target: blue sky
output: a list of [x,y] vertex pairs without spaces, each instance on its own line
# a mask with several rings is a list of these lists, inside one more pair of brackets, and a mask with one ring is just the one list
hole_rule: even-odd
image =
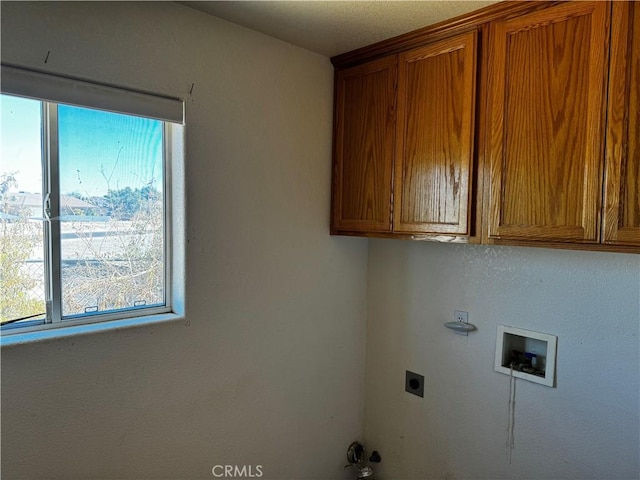
[[[61,193],[77,192],[89,196],[103,195],[109,188],[115,190],[127,187],[140,188],[152,182],[157,189],[162,190],[162,122],[143,118],[64,105],[60,105],[58,111],[60,173]],[[40,102],[32,100],[2,95],[0,99],[1,118],[0,131],[0,173],[17,172],[18,190],[36,193],[41,191],[41,177]]]
[[0,102],[0,174],[16,172],[20,190],[36,193],[41,192],[41,165],[40,157],[41,153],[40,126],[40,102],[36,101],[1,95]]

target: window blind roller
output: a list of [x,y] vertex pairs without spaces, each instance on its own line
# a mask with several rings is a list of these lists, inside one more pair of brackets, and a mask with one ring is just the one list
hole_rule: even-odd
[[184,124],[184,102],[178,99],[160,96],[98,84],[6,65],[2,65],[0,71],[0,88],[3,93],[35,99],[132,115],[145,117],[180,124]]

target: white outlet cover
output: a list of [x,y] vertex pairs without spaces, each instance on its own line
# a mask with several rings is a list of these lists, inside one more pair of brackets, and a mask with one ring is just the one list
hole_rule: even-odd
[[[454,311],[454,322],[467,323],[468,323],[468,312],[462,311],[456,311],[458,310]],[[454,330],[454,334],[455,333],[459,335],[468,336],[469,332],[464,330]]]

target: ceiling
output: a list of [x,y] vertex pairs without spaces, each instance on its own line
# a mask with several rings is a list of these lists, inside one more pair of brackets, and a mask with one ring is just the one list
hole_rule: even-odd
[[497,1],[487,0],[428,0],[416,1],[356,0],[344,1],[308,0],[262,1],[184,1],[179,3],[277,38],[329,57],[343,53],[478,9]]

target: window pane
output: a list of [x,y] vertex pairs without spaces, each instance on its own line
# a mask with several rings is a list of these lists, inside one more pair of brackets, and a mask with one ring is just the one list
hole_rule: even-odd
[[0,95],[1,120],[0,134],[0,321],[5,322],[22,318],[36,316],[23,321],[45,318],[44,231],[42,205],[42,184],[41,105],[39,101]]
[[75,107],[60,105],[58,109],[61,239],[62,312],[63,317],[165,304],[164,267],[163,125],[160,121]]

